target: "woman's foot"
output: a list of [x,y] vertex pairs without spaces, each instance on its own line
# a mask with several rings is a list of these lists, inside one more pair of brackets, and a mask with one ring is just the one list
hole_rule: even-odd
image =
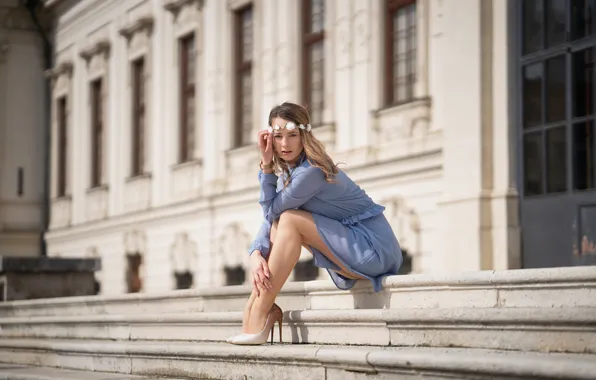
[[273,343],[273,339],[275,322],[278,322],[279,330],[279,336],[280,344],[282,341],[282,327],[283,313],[281,309],[278,305],[274,304],[266,315],[264,325],[255,333],[244,333],[228,339],[226,342],[239,345],[257,345],[265,343],[269,335],[271,336],[271,343]]
[[[274,314],[283,316],[283,312],[278,305],[274,303],[269,312],[269,313],[265,315],[265,321],[256,328],[252,329],[253,326],[249,326],[246,323],[246,328],[243,327],[243,333],[227,338],[226,341],[228,343],[233,343],[234,340],[241,337],[245,335],[249,335],[258,333],[262,331],[264,326],[267,322],[267,318],[269,314]],[[253,320],[252,316],[249,320]],[[244,321],[243,322],[243,326],[245,326]],[[251,332],[255,330],[257,332]],[[281,335],[281,329],[280,332]],[[281,324],[281,319],[280,322]]]

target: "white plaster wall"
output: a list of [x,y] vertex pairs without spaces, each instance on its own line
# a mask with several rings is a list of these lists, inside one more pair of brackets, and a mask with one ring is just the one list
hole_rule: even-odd
[[[102,292],[107,295],[124,292],[125,251],[124,236],[129,231],[142,231],[147,239],[144,270],[146,293],[173,289],[171,247],[179,233],[186,233],[197,246],[193,268],[195,287],[222,285],[222,263],[236,256],[235,262],[247,262],[246,248],[261,223],[257,179],[258,157],[255,146],[230,150],[232,110],[231,10],[246,1],[206,1],[195,21],[200,52],[197,93],[202,100],[196,119],[201,161],[188,167],[176,165],[177,120],[176,70],[176,18],[157,0],[82,0],[70,8],[59,9],[56,54],[73,60],[73,121],[78,127],[73,135],[72,198],[72,226],[54,228],[46,235],[51,255],[81,256],[92,246],[103,261]],[[419,44],[416,94],[422,100],[392,109],[382,109],[382,0],[327,0],[325,126],[313,131],[325,141],[334,159],[346,163],[345,170],[378,202],[387,206],[386,214],[405,249],[414,255],[414,272],[425,273],[457,269],[480,269],[482,238],[467,235],[449,245],[443,240],[456,230],[477,235],[481,225],[472,206],[444,203],[459,195],[478,199],[483,165],[473,164],[481,149],[479,122],[481,115],[479,100],[463,109],[461,100],[480,96],[483,90],[478,74],[479,0],[467,0],[469,6],[461,8],[460,1],[419,0]],[[254,0],[254,16],[256,20],[254,62],[254,133],[264,125],[270,107],[285,100],[297,101],[299,77],[298,54],[299,45],[296,1]],[[124,206],[131,194],[126,187],[128,160],[127,73],[129,52],[124,38],[116,32],[143,13],[152,15],[150,104],[151,116],[151,197],[148,207],[128,213]],[[95,30],[107,29],[111,45],[109,58],[110,96],[108,103],[109,168],[107,218],[90,222],[85,214],[89,173],[88,167],[87,72],[78,53]],[[470,71],[454,56],[450,61],[445,57],[451,48],[472,59]],[[221,253],[221,237],[239,242],[231,256]],[[464,36],[473,43],[451,47],[452,39]],[[496,248],[509,244],[503,233]],[[241,227],[234,237],[228,235],[236,224]],[[504,11],[498,8],[498,22],[503,23]],[[477,11],[465,18],[460,9]],[[465,150],[457,151],[456,143],[465,142]],[[458,86],[456,74],[468,81]]]

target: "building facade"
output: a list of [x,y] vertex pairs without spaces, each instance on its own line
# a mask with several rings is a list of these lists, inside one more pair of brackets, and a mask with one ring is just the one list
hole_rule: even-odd
[[[52,167],[50,231],[46,234],[49,256],[101,257],[103,270],[98,275],[102,294],[165,291],[175,289],[249,283],[247,248],[260,227],[257,132],[266,126],[269,108],[286,100],[307,105],[312,115],[313,133],[324,142],[334,160],[376,200],[382,204],[408,258],[403,273],[428,273],[586,264],[595,263],[596,219],[594,113],[594,11],[589,2],[579,11],[580,2],[523,1],[495,0],[46,0],[45,7],[54,14],[54,67],[47,73],[51,81]],[[313,268],[306,250],[291,279],[302,280],[328,277],[323,271]]]
[[[42,242],[47,210],[45,202],[49,168],[45,164],[48,155],[47,142],[49,135],[47,104],[48,96],[44,70],[47,64],[44,54],[44,40],[33,18],[26,8],[22,7],[18,0],[0,0],[0,255],[5,256],[34,257],[43,254]],[[40,18],[37,22],[44,25],[44,19]]]

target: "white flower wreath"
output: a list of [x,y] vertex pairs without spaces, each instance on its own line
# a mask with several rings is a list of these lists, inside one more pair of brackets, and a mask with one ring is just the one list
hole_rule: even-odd
[[281,127],[277,124],[272,127],[273,126],[268,126],[267,129],[270,133],[274,131],[274,130],[278,130],[282,128],[286,128],[288,130],[293,130],[297,127],[300,129],[307,130],[305,131],[310,132],[312,128],[310,124],[305,125],[301,124],[297,125],[293,122],[289,122],[283,127]]

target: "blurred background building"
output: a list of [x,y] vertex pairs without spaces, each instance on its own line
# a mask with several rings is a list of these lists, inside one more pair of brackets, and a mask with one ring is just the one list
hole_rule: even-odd
[[[287,100],[307,105],[312,115],[313,134],[323,141],[337,163],[383,206],[407,256],[402,273],[430,273],[596,264],[596,146],[594,119],[595,0],[46,0],[40,13],[51,22],[51,28],[41,29],[26,16],[26,1],[0,0],[0,249],[59,257],[98,257],[103,262],[97,280],[103,295],[249,283],[247,249],[260,225],[257,131],[265,127],[270,107]],[[326,273],[313,267],[306,251],[291,278],[296,281],[328,277]],[[51,66],[43,53],[47,38],[52,48]],[[49,189],[49,206],[44,206],[43,188]],[[48,248],[38,248],[41,233]],[[46,209],[50,215],[45,232]]]

